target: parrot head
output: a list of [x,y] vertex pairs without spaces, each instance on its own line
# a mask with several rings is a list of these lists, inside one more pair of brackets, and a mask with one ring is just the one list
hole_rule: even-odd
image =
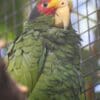
[[39,12],[44,14],[49,15],[55,14],[55,13],[57,9],[65,6],[69,6],[70,12],[72,9],[72,0],[42,0],[38,3],[37,7]]

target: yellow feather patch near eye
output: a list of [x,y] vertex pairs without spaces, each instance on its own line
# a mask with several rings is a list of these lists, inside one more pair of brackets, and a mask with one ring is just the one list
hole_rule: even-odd
[[50,0],[50,2],[49,2],[47,7],[50,8],[58,8],[59,0]]

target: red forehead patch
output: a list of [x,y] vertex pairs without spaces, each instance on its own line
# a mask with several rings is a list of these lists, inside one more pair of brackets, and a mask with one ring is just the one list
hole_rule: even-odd
[[48,15],[53,15],[55,13],[55,9],[53,8],[47,8],[48,3],[52,0],[42,0],[38,3],[37,8],[40,13],[42,13]]

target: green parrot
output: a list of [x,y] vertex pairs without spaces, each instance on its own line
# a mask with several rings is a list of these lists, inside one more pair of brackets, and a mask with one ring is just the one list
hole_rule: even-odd
[[[81,38],[80,40],[79,34],[78,36],[75,31],[71,26],[66,29],[61,28],[54,26],[54,23],[52,19],[53,15],[50,15],[50,13],[55,13],[53,12],[57,9],[53,8],[48,8],[47,6],[51,0],[42,0],[38,5],[37,9],[43,13],[46,13],[46,15],[41,14],[37,13],[36,16],[41,15],[37,17],[32,22],[32,17],[31,15],[29,20],[25,22],[24,27],[24,32],[18,37],[17,37],[9,48],[8,53],[8,70],[14,79],[20,83],[26,85],[29,89],[28,96],[27,94],[28,100],[80,100],[82,81],[82,80],[80,68],[80,58],[79,54],[80,42]],[[42,9],[41,11],[41,7],[43,7]]]

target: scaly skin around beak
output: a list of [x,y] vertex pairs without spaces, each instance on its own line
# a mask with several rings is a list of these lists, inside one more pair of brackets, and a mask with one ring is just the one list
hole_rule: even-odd
[[58,6],[59,0],[50,0],[50,2],[49,2],[47,7],[50,8],[56,8],[54,9],[58,8]]

